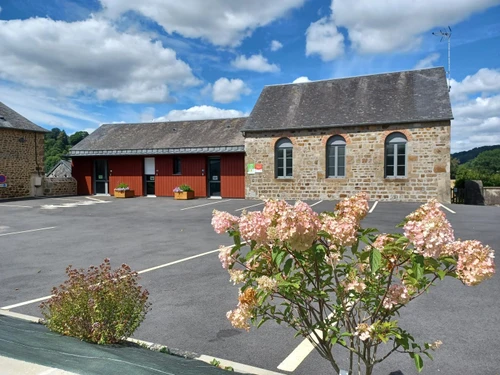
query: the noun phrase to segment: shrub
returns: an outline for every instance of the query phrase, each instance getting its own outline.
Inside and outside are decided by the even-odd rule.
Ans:
[[[144,319],[151,305],[147,302],[149,293],[138,284],[138,274],[125,264],[113,271],[108,258],[98,267],[92,266],[86,271],[82,269],[76,269],[69,265],[66,269],[67,279],[61,286],[53,288],[51,298],[40,305],[46,326],[51,330],[62,334],[79,338],[83,340],[101,344],[112,344],[132,335]]]
[[[174,194],[175,193],[186,192],[193,191],[190,186],[186,184],[183,184],[173,189]]]
[[[343,366],[348,366],[349,374],[361,374],[361,366],[365,368],[364,375],[371,375],[375,366],[394,352],[406,353],[414,360],[417,370],[421,371],[423,365],[422,354],[428,356],[441,345],[441,341],[418,343],[412,335],[399,325],[398,316],[406,305],[428,291],[436,281],[449,277],[458,279],[466,285],[476,285],[493,276],[495,270],[493,250],[477,241],[455,241],[453,230],[436,200],[431,200],[406,217],[402,224],[404,234],[381,234],[375,229],[362,229],[361,222],[368,212],[368,197],[363,193],[337,203],[335,212],[316,213],[306,203],[298,202],[293,206],[284,201],[266,201],[263,211],[244,212],[239,218],[225,212],[214,211],[212,225],[217,233],[227,232],[234,240],[234,246],[220,247],[219,258],[223,268],[227,270],[233,284],[241,284],[237,307],[226,314],[233,327],[250,330],[250,321],[259,327],[268,320],[286,324],[311,341],[321,356],[331,363],[335,373],[340,373]],[[383,343],[388,346],[376,351]]]
[[[117,190],[121,191],[125,190],[129,190],[129,185],[123,182],[119,183],[117,187],[114,189]]]

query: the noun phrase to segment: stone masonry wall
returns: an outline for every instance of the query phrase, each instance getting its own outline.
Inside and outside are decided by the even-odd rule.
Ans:
[[[449,175],[450,161],[450,121],[441,122],[392,125],[375,125],[315,130],[300,130],[283,132],[247,133],[245,139],[246,163],[263,163],[263,173],[246,174],[245,180],[246,190],[246,198],[313,199],[340,199],[363,191],[368,192],[371,200],[394,201],[409,201],[422,202],[434,197],[445,204],[450,201]],[[407,136],[407,178],[384,178],[385,138],[393,132],[401,132]],[[342,135],[346,141],[346,178],[326,178],[326,142],[333,135]],[[287,137],[293,142],[293,179],[275,178],[274,155],[274,145],[281,137]]]
[[[44,162],[43,158],[44,146],[44,134],[35,132],[25,131],[14,129],[8,129],[0,128],[0,173],[6,176],[7,187],[0,187],[0,198],[6,198],[21,197],[33,195],[32,176],[37,175],[44,176]]]
[[[75,178],[69,177],[53,177],[55,178],[44,177],[42,185],[43,187],[43,196],[54,196],[73,195],[77,195],[77,182]]]

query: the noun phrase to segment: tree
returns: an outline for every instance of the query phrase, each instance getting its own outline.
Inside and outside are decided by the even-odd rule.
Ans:
[[[44,154],[45,152],[45,170],[46,172],[53,168],[68,153],[70,148],[89,135],[89,133],[85,131],[79,131],[68,137],[65,131],[58,128],[53,128],[50,132],[45,135]]]
[[[455,179],[458,168],[460,164],[460,163],[459,159],[452,157],[450,163],[450,175],[451,179]]]
[[[69,143],[71,146],[75,146],[77,144],[82,140],[88,136],[90,134],[86,131],[79,131],[69,136]]]
[[[496,150],[486,151],[481,153],[474,159],[470,163],[471,167],[478,170],[480,172],[486,174],[493,174],[500,173],[500,149],[494,149]]]

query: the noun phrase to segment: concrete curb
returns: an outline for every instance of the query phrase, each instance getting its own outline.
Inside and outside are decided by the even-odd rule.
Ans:
[[[285,375],[282,373],[276,372],[247,365],[216,357],[205,355],[170,347],[163,345],[142,340],[129,338],[125,341],[136,344],[142,347],[153,351],[162,352],[184,358],[188,359],[197,360],[210,364],[214,359],[219,362],[221,368],[232,367],[235,373],[238,373],[252,375]],[[0,309],[0,315],[23,320],[38,324],[42,324],[42,319],[37,317],[32,316]],[[55,372],[26,372],[26,375],[44,374],[45,375],[69,375],[74,374],[69,372],[57,372],[62,370],[53,369]],[[25,374],[25,372],[13,372],[12,375],[17,374]],[[5,357],[0,357],[0,365],[2,364],[1,360]],[[33,364],[25,362],[28,366]],[[7,368],[2,365],[2,369]]]

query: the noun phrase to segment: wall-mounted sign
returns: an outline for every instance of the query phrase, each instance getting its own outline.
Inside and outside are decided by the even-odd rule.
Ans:
[[[256,163],[255,166],[255,172],[258,173],[262,173],[263,171],[263,167],[262,163]]]
[[[4,174],[0,174],[0,184],[5,184],[6,182],[6,176]]]
[[[0,188],[6,188],[7,187],[7,183],[0,183]]]
[[[212,180],[214,181],[218,181],[218,176],[212,176]]]
[[[247,163],[247,173],[250,174],[255,174],[255,165],[253,163],[249,163],[248,165]]]

